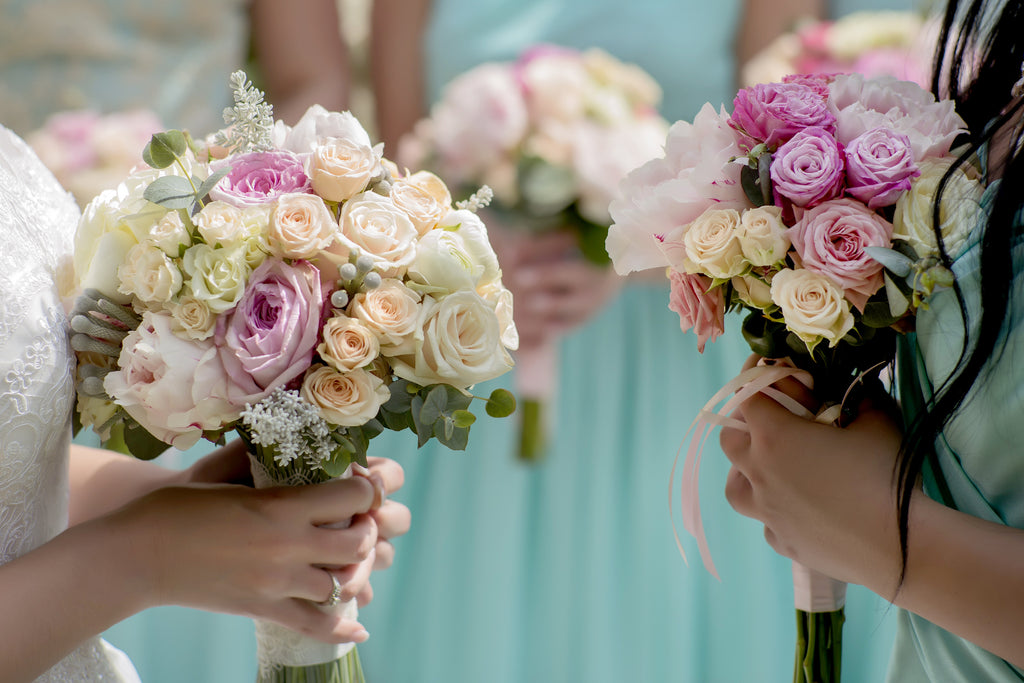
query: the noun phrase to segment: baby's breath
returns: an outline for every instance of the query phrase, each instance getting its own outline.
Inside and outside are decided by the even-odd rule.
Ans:
[[[266,151],[272,149],[271,135],[274,123],[272,106],[264,101],[264,93],[252,84],[244,71],[238,70],[231,74],[230,81],[235,103],[233,107],[225,108],[223,115],[227,128],[216,133],[216,143],[234,152]]]
[[[320,415],[317,408],[302,398],[297,391],[279,388],[255,405],[247,404],[241,415],[241,422],[249,428],[252,442],[263,447],[272,447],[275,451],[274,462],[283,468],[297,459],[304,460],[313,470],[322,467],[322,463],[330,459],[337,445],[331,436],[331,427]]]

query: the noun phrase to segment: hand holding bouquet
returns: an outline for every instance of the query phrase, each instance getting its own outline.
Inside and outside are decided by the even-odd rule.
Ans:
[[[217,441],[233,429],[251,448],[256,485],[291,485],[321,481],[347,473],[352,463],[365,466],[369,441],[384,429],[415,431],[421,445],[432,437],[455,449],[464,449],[473,420],[471,386],[509,371],[517,340],[510,293],[502,285],[499,265],[476,209],[486,204],[486,191],[455,210],[444,182],[427,172],[399,175],[352,115],[312,107],[294,128],[274,121],[260,94],[240,71],[232,76],[236,103],[216,144],[201,150],[178,130],[154,135],[143,156],[151,168],[134,173],[115,190],[104,192],[86,208],[76,240],[75,263],[83,291],[72,324],[79,363],[78,419],[107,442],[141,457],[153,457],[169,445],[187,449],[201,438]],[[355,652],[317,643],[269,624],[259,626],[262,680],[362,680]],[[485,399],[488,413],[505,417],[515,408],[511,395],[500,391]]]
[[[610,219],[607,206],[617,194],[618,183],[629,170],[658,155],[668,126],[655,111],[661,95],[659,86],[640,68],[622,63],[599,49],[580,51],[542,44],[525,51],[515,62],[482,64],[451,81],[426,118],[402,141],[399,160],[414,167],[429,167],[451,182],[457,193],[466,193],[484,183],[493,189],[495,223],[533,235],[567,230],[575,233],[577,249],[584,258],[603,267],[609,262],[604,244]],[[544,406],[552,398],[557,367],[551,331],[545,331],[546,340],[536,345],[525,343],[517,357],[517,391],[526,398],[520,454],[529,461],[542,455]],[[545,256],[546,266],[573,256],[562,254]]]
[[[950,147],[965,127],[949,101],[938,101],[917,85],[888,78],[867,79],[859,75],[791,76],[782,83],[758,84],[737,93],[732,114],[706,105],[692,122],[678,122],[670,129],[664,156],[633,171],[623,183],[624,198],[613,203],[607,249],[619,274],[655,267],[665,268],[671,283],[670,307],[679,314],[682,329],[696,332],[699,348],[723,334],[726,311],[745,311],[743,333],[755,353],[777,363],[747,370],[715,396],[699,417],[683,473],[683,514],[686,528],[697,537],[706,566],[714,572],[701,527],[697,490],[701,437],[752,392],[763,391],[784,400],[770,384],[799,371],[823,405],[816,419],[839,424],[849,391],[893,360],[895,335],[912,328],[914,312],[936,287],[953,285],[952,275],[942,264],[932,222],[939,183],[945,182],[940,215],[945,249],[954,257],[965,244],[964,226],[974,225],[982,190],[975,167],[955,166]],[[838,681],[844,587],[793,563],[800,630],[797,681]],[[712,408],[727,399],[720,414]],[[793,401],[791,411],[806,411]]]

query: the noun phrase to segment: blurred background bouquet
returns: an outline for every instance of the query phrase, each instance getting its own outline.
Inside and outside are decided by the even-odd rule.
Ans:
[[[444,177],[462,197],[482,184],[494,189],[494,204],[487,210],[494,226],[511,241],[554,232],[571,232],[576,236],[573,256],[606,267],[608,258],[604,245],[610,220],[608,205],[618,194],[618,184],[628,171],[659,154],[668,125],[655,110],[661,98],[660,86],[641,68],[621,62],[599,48],[580,51],[552,45],[537,45],[512,62],[481,64],[451,81],[426,117],[399,144],[398,162],[431,169]],[[555,344],[550,341],[530,349],[525,344],[517,355],[516,388],[523,400],[520,455],[529,461],[542,456],[550,417],[544,411],[555,390],[557,364]],[[563,254],[552,254],[551,261],[567,257]]]

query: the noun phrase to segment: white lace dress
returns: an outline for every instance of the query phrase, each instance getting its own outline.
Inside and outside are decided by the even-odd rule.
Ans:
[[[61,302],[59,282],[69,260],[78,214],[77,206],[24,143],[10,131],[0,125],[0,565],[30,551],[59,534],[68,525],[68,461],[71,411],[73,406],[73,359],[68,342],[67,321]],[[39,679],[46,682],[138,682],[138,677],[127,657],[98,638],[90,639]]]

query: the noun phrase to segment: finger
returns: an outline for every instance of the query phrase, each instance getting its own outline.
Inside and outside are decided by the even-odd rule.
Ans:
[[[234,483],[252,486],[251,466],[244,442],[240,439],[236,439],[219,448],[194,463],[189,469],[189,481],[196,483]]]
[[[278,495],[288,500],[315,525],[325,525],[345,520],[357,514],[368,512],[373,503],[376,495],[373,484],[363,477],[349,477],[341,479],[335,479],[319,484],[284,488]]]
[[[719,436],[719,442],[723,451],[726,456],[735,467],[746,463],[746,456],[749,451],[751,444],[751,437],[749,431],[730,427],[722,427]],[[743,420],[744,418],[741,412],[738,410],[733,413],[733,417],[737,419]]]
[[[360,593],[356,596],[357,606],[360,608],[364,607],[372,601],[373,597],[373,591],[372,584],[368,582]]]
[[[370,513],[377,525],[379,539],[389,539],[406,534],[411,526],[411,513],[408,507],[394,501],[388,501],[380,508]]]
[[[351,525],[343,530],[323,526],[316,528],[311,550],[310,563],[319,565],[340,566],[361,562],[370,556],[378,539],[376,523],[367,513],[353,516]]]
[[[754,502],[754,494],[751,482],[738,468],[732,467],[727,476],[725,491],[725,497],[732,508],[740,514],[748,517],[757,518]]]
[[[302,599],[288,599],[270,603],[259,610],[260,617],[280,624],[292,630],[324,642],[337,643],[353,642],[362,643],[370,636],[359,622],[345,619],[335,611],[326,611],[311,601]]]
[[[373,569],[376,571],[390,568],[393,563],[395,555],[395,550],[393,545],[387,540],[378,540],[375,550],[375,560]]]
[[[370,471],[380,474],[383,480],[385,492],[389,495],[393,494],[403,486],[404,482],[404,470],[401,465],[392,459],[377,457],[368,457],[368,463]]]
[[[342,586],[340,602],[344,603],[354,599],[360,594],[368,583],[375,561],[375,551],[371,551],[370,555],[361,562],[330,570],[337,578]]]

